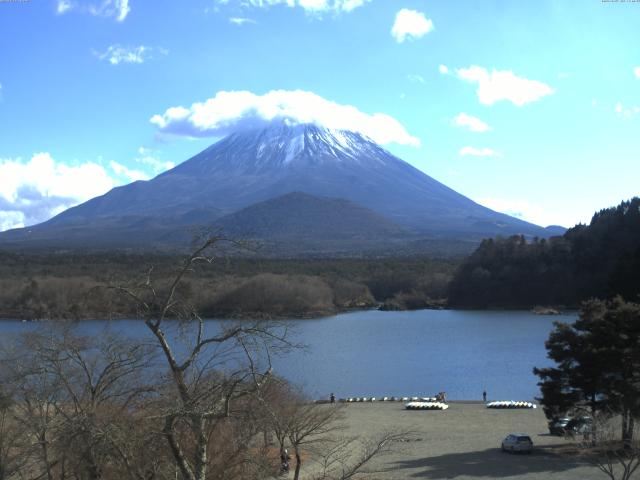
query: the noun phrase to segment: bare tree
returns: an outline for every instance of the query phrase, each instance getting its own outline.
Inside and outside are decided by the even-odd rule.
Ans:
[[[75,335],[69,328],[55,328],[48,331],[26,334],[19,339],[13,355],[3,357],[3,384],[11,386],[16,420],[33,444],[31,449],[21,448],[22,457],[31,459],[29,473],[32,478],[63,479],[69,475],[94,480],[103,478],[107,472],[122,471],[120,477],[135,480],[146,477],[126,474],[134,472],[127,468],[126,457],[122,455],[124,443],[119,443],[122,438],[117,431],[131,422],[136,403],[155,389],[144,381],[144,371],[148,368],[154,352],[147,346],[130,342],[119,336],[103,335],[97,340]]]
[[[30,446],[29,440],[15,418],[13,410],[14,407],[12,398],[0,389],[0,480],[7,480],[22,471],[27,463],[28,458],[25,454],[25,446]]]
[[[348,438],[335,441],[331,445],[317,461],[320,467],[320,473],[312,476],[312,480],[348,480],[365,473],[374,473],[365,469],[373,459],[391,451],[396,442],[410,440],[414,434],[410,432],[385,432],[373,438],[362,439]]]
[[[629,480],[640,466],[640,441],[636,432],[632,432],[631,439],[627,438],[621,441],[616,424],[620,416],[601,412],[592,419],[593,423],[590,431],[585,432],[583,438],[578,444],[586,458],[611,480]],[[629,420],[623,418],[623,423]]]
[[[0,384],[11,389],[11,399],[15,422],[31,440],[32,444],[28,450],[23,443],[20,453],[24,459],[28,459],[32,473],[48,480],[55,479],[54,470],[60,461],[56,447],[61,417],[57,414],[61,388],[57,378],[38,360],[37,351],[32,349],[25,341],[27,337],[23,336],[12,342],[12,349],[2,351]]]
[[[340,417],[341,409],[337,404],[321,405],[302,401],[299,396],[291,406],[290,413],[288,418],[287,435],[294,452],[296,462],[294,474],[294,480],[298,480],[302,466],[303,460],[303,449],[307,448],[311,450],[318,445],[326,444],[329,440],[329,435],[335,433],[339,426],[336,422]]]
[[[303,462],[303,450],[313,451],[315,446],[321,451],[320,445],[330,441],[329,434],[335,432],[342,427],[337,423],[341,417],[342,407],[336,404],[324,405],[314,403],[297,388],[286,381],[275,377],[267,387],[262,390],[259,398],[261,402],[265,427],[275,438],[278,444],[280,458],[288,462],[286,446],[291,445],[296,461],[295,465],[294,480],[299,478]]]
[[[309,464],[309,478],[313,480],[345,480],[350,479],[363,472],[373,459],[389,451],[395,442],[412,439],[414,433],[405,431],[387,432],[371,438],[345,438],[338,436],[344,428],[345,405],[336,404],[325,404],[313,402],[298,389],[287,382],[275,380],[262,393],[261,400],[264,407],[266,423],[277,440],[281,456],[288,445],[292,448],[295,459],[294,480],[300,479],[303,465]]]
[[[143,282],[137,285],[111,287],[133,301],[141,317],[162,351],[172,392],[160,405],[162,412],[158,417],[163,422],[162,433],[184,480],[205,480],[210,464],[210,447],[213,435],[220,431],[216,427],[238,414],[235,405],[242,405],[242,400],[263,388],[271,374],[270,353],[272,349],[287,346],[285,329],[263,322],[228,323],[212,332],[205,329],[205,323],[187,299],[180,295],[180,287],[186,276],[200,263],[209,264],[215,261],[210,250],[223,240],[218,237],[209,237],[184,262],[167,285],[157,285],[151,269]],[[184,342],[180,344],[168,331],[179,325]]]

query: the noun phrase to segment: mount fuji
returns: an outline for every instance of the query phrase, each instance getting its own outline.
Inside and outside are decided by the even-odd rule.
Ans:
[[[420,245],[424,240],[449,239],[475,244],[483,237],[518,234],[543,237],[558,233],[483,207],[418,170],[359,133],[343,130],[333,130],[310,124],[289,125],[283,122],[259,128],[239,131],[224,138],[188,160],[148,181],[136,181],[69,209],[40,225],[0,233],[0,245],[12,245],[50,247],[145,248],[169,247],[184,244],[188,231],[194,227],[213,227],[239,236],[278,243],[286,249],[306,238],[312,240],[312,251],[339,251],[396,248],[400,245]]]

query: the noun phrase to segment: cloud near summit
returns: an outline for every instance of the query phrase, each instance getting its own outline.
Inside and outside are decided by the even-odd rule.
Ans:
[[[220,91],[212,98],[192,104],[189,108],[178,106],[169,108],[162,114],[154,115],[150,121],[157,126],[162,133],[190,137],[222,137],[236,131],[252,128],[261,128],[274,121],[284,121],[294,124],[311,123],[328,128],[356,131],[383,145],[391,143],[420,146],[420,139],[410,135],[402,124],[391,116],[381,113],[367,114],[350,105],[343,105],[323,98],[312,92],[298,90],[294,91],[274,90],[260,96],[248,91]]]

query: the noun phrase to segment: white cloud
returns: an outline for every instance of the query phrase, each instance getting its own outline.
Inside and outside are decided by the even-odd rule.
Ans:
[[[239,17],[231,17],[230,19],[229,17],[229,22],[236,25],[241,26],[245,24],[254,24],[258,23],[254,20],[249,18]]]
[[[489,148],[477,148],[469,146],[464,146],[459,152],[460,156],[468,156],[489,157],[502,156],[502,154],[496,151]]]
[[[622,118],[630,119],[636,116],[640,111],[640,107],[636,106],[626,107],[625,108],[621,102],[617,102],[615,106],[615,111],[617,115]]]
[[[294,91],[274,90],[260,96],[248,91],[220,91],[213,97],[203,102],[193,103],[189,109],[181,106],[168,108],[163,114],[156,114],[149,120],[165,133],[190,137],[222,137],[237,130],[262,127],[273,121],[282,121],[293,124],[311,123],[330,128],[357,131],[382,144],[394,143],[418,146],[421,141],[409,134],[401,123],[391,116],[382,113],[366,114],[353,106],[339,104],[321,97],[311,92],[298,90]]]
[[[118,7],[118,21],[123,21],[126,17],[130,11],[130,8],[128,4],[128,0],[120,0]]]
[[[22,212],[15,210],[2,210],[2,201],[0,198],[0,232],[3,231],[15,228],[20,228],[25,226],[25,216]]]
[[[101,60],[106,60],[113,65],[118,65],[122,63],[133,63],[140,64],[151,58],[154,51],[167,55],[167,51],[163,49],[155,49],[144,45],[138,46],[123,46],[115,44],[108,47],[106,51],[102,52],[93,52],[95,56]]]
[[[415,74],[409,74],[408,76],[407,74],[407,79],[411,82],[415,83],[419,83],[423,84],[425,83],[425,79],[421,75]]]
[[[468,128],[471,132],[486,132],[492,130],[492,129],[488,124],[477,118],[462,112],[455,117],[452,122],[452,125],[456,127],[464,127]]]
[[[556,212],[547,212],[540,205],[518,200],[510,200],[499,198],[491,198],[489,197],[476,199],[476,202],[493,210],[542,226],[557,225],[562,224],[556,220],[554,223],[551,214]]]
[[[73,166],[55,161],[49,153],[37,153],[27,162],[20,159],[0,159],[0,229],[16,228],[42,222],[70,207],[94,197],[105,193],[117,184],[102,166],[94,162],[88,162]]]
[[[144,180],[148,180],[150,177],[142,171],[130,169],[127,167],[119,163],[114,161],[110,161],[109,165],[117,176],[124,177],[130,181]]]
[[[64,14],[70,11],[76,11],[82,13],[87,13],[94,16],[98,16],[108,18],[114,18],[120,22],[125,20],[130,11],[129,0],[102,0],[98,3],[94,2],[87,3],[86,0],[57,0],[57,7],[56,9],[58,14]]]
[[[438,69],[440,73],[445,75],[449,73],[449,70],[447,66],[443,64],[440,64],[438,68]]]
[[[366,3],[372,1],[370,0],[343,0],[341,3],[341,9],[348,12],[354,10],[354,9],[364,5]]]
[[[516,76],[512,71],[501,71],[494,69],[490,72],[485,68],[477,66],[471,66],[468,68],[455,70],[458,78],[469,82],[478,84],[477,95],[480,102],[486,105],[492,105],[498,101],[507,100],[518,106],[522,106],[528,103],[535,102],[543,97],[554,93],[554,89],[547,85],[538,81]]]
[[[640,79],[640,66],[638,66],[633,69],[634,74],[636,77],[636,78]]]
[[[413,40],[421,37],[433,30],[434,26],[432,21],[425,17],[424,13],[414,10],[406,9],[402,9],[397,12],[393,26],[391,30],[391,35],[395,38],[398,43],[403,43],[406,39]]]
[[[349,12],[373,0],[232,0],[217,0],[218,4],[226,5],[231,3],[246,6],[264,8],[277,5],[285,5],[289,7],[299,7],[304,9],[307,13],[318,14],[328,12],[333,12],[337,13],[344,12]]]
[[[155,174],[158,174],[175,167],[175,163],[168,161],[164,161],[158,158],[158,154],[149,149],[141,146],[138,150],[140,156],[134,159],[135,161],[146,166],[150,166]]]
[[[133,160],[142,166],[140,170],[128,167],[115,161],[110,161],[107,168],[96,162],[87,162],[75,165],[70,165],[54,160],[49,153],[36,153],[29,161],[24,161],[20,158],[12,159],[0,159],[0,231],[32,225],[42,222],[73,206],[105,193],[114,187],[129,182],[139,180],[148,180],[151,176],[144,171],[152,170],[152,174],[158,174],[175,166],[172,162],[159,160],[157,153],[141,146],[138,150],[139,157]]]
[[[62,14],[72,8],[72,4],[71,1],[67,0],[58,0],[57,7],[57,12],[58,14]]]

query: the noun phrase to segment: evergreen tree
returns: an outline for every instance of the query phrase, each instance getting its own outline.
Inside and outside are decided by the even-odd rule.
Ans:
[[[557,323],[546,344],[548,355],[558,366],[550,368],[534,369],[534,373],[541,378],[542,403],[548,416],[554,416],[565,412],[587,408],[593,416],[599,411],[620,414],[622,419],[622,438],[625,443],[631,444],[634,427],[634,419],[640,415],[640,305],[626,302],[619,296],[611,301],[593,300],[584,303],[578,320],[572,325]]]
[[[596,213],[589,226],[579,225],[569,230],[561,237],[553,237],[547,240],[532,239],[528,241],[522,236],[484,240],[475,252],[462,263],[449,286],[448,296],[450,305],[467,308],[531,308],[537,305],[579,306],[582,301],[595,297],[610,299],[618,295],[629,301],[638,301],[640,297],[640,198],[636,197],[617,206]]]

